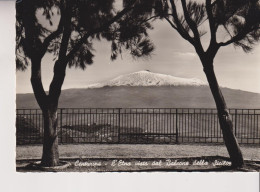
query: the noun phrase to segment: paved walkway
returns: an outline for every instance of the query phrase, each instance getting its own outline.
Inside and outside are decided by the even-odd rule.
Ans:
[[[67,145],[60,145],[59,148],[60,158],[80,158],[78,157],[87,158],[147,158],[170,158],[189,157],[212,156],[224,156],[229,157],[225,145],[209,145],[195,144],[163,145],[135,145],[119,144],[121,145],[113,144],[69,144]],[[33,146],[17,146],[16,151],[16,156],[17,160],[28,159],[40,159],[42,152],[42,145],[37,146]],[[260,146],[240,146],[245,159],[250,160],[260,160]]]

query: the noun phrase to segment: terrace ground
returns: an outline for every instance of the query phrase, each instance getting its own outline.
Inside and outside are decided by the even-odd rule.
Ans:
[[[186,144],[164,145],[156,145],[148,144],[150,145],[134,144],[136,145],[128,144],[66,144],[62,145],[59,145],[60,158],[159,158],[176,158],[189,157],[212,156],[219,156],[228,157],[228,153],[224,145],[202,144]],[[16,147],[16,160],[31,159],[40,159],[42,154],[42,145],[21,145]],[[251,160],[255,160],[260,161],[260,145],[241,145],[241,149],[245,159]]]
[[[59,145],[60,159],[70,162],[73,165],[64,171],[74,172],[111,171],[135,171],[160,170],[191,171],[235,171],[226,167],[222,169],[217,168],[212,164],[216,161],[223,162],[229,162],[227,150],[224,145],[202,144],[189,144],[167,145],[142,145],[138,144],[134,145],[126,144],[76,144]],[[17,146],[16,152],[17,166],[17,171],[32,171],[31,168],[25,167],[32,163],[41,159],[42,150],[42,146],[38,145],[27,146]],[[242,145],[241,148],[243,154],[246,161],[245,171],[260,171],[260,147],[255,145]],[[189,166],[177,165],[167,165],[168,161],[173,162],[177,161],[185,163],[189,162]],[[208,165],[193,165],[195,161],[204,163],[203,161],[208,162]],[[81,163],[81,166],[76,166],[76,162]],[[115,166],[111,166],[115,160],[116,162]],[[161,165],[157,164],[161,161]]]

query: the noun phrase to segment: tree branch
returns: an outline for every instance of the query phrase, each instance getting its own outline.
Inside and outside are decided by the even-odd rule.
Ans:
[[[229,40],[225,42],[218,43],[220,47],[221,46],[226,46],[233,43],[241,40],[244,39],[247,34],[255,30],[259,29],[258,27],[254,28],[252,28],[246,29],[249,27],[244,27],[244,31],[243,29],[241,32],[234,36]]]
[[[172,9],[172,16],[176,25],[174,29],[176,29],[179,34],[185,39],[191,43],[193,46],[194,44],[194,42],[192,38],[187,31],[183,28],[182,24],[181,24],[179,19],[178,16],[175,4],[173,0],[170,0],[171,5]],[[169,22],[168,20],[170,20],[165,19]],[[170,23],[172,26],[171,22]]]
[[[177,27],[175,26],[173,22],[171,22],[171,21],[168,17],[164,16],[164,17],[168,22],[171,26],[173,28],[179,32]]]
[[[146,22],[150,20],[158,17],[162,17],[162,15],[155,15],[143,21],[142,23]],[[167,16],[165,15],[171,16],[171,14],[164,14],[163,17]]]
[[[61,17],[60,18],[59,24],[56,31],[55,31],[45,38],[42,44],[41,49],[42,54],[45,54],[48,47],[51,41],[56,38],[62,33],[64,25],[65,19],[66,21],[64,14],[63,15],[64,11],[64,1],[61,1],[60,6],[60,13]]]
[[[45,110],[46,106],[47,96],[45,92],[42,84],[41,73],[41,58],[37,58],[37,56],[33,56],[35,57],[31,58],[31,82],[34,94],[37,101],[37,102],[42,110]]]
[[[64,26],[64,30],[61,42],[60,49],[59,53],[58,60],[62,61],[63,59],[66,55],[69,41],[71,34],[71,10],[67,11],[66,14]]]
[[[61,34],[63,30],[63,24],[62,19],[61,17],[57,30],[49,35],[49,36],[45,38],[44,42],[42,43],[41,52],[44,53],[45,53],[51,41],[53,40]]]
[[[72,12],[71,1],[67,1],[66,8],[66,10],[64,12],[64,22],[63,26],[64,26],[63,34],[60,47],[58,59],[55,63],[54,68],[54,76],[52,81],[50,85],[49,92],[50,100],[51,98],[54,102],[54,104],[58,103],[58,99],[60,95],[61,91],[61,88],[64,81],[66,68],[67,64],[68,63],[64,62],[64,58],[66,58],[66,55],[68,47],[69,41],[71,34],[71,24]]]
[[[195,43],[191,44],[197,49],[195,50],[199,50],[199,52],[204,52],[203,48],[201,43],[200,36],[197,26],[197,25],[191,18],[187,9],[186,0],[181,0],[184,16],[185,19],[187,23],[192,31],[194,35],[194,37]]]
[[[184,16],[184,17],[186,21],[193,33],[194,34],[194,38],[197,40],[201,39],[199,38],[199,34],[196,24],[191,18],[187,9],[186,0],[181,0],[183,10]]]
[[[216,31],[215,24],[212,12],[212,7],[211,0],[206,0],[206,9],[208,17],[210,30],[211,34],[211,41],[212,43],[216,43]]]
[[[170,21],[172,20],[168,19],[170,18],[164,17],[173,28],[186,40],[193,45],[194,42],[193,42],[191,38],[189,38],[180,30],[173,24],[174,23]]]

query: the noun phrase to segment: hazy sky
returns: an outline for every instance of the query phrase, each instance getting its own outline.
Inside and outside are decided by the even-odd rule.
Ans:
[[[122,58],[118,57],[116,61],[110,62],[110,44],[104,40],[94,43],[95,53],[94,64],[87,67],[85,71],[73,68],[67,70],[67,75],[62,89],[84,87],[89,84],[105,81],[113,78],[119,75],[137,71],[149,69],[151,72],[167,74],[182,77],[191,78],[195,77],[206,81],[201,64],[192,46],[184,40],[164,21],[158,21],[154,22],[154,29],[149,32],[151,38],[155,44],[156,48],[151,58],[147,60],[141,59],[134,61],[128,53],[124,53]],[[260,47],[258,44],[251,53],[247,54],[238,48],[235,49],[232,44],[231,46],[221,48],[215,59],[215,69],[217,77],[221,86],[226,87],[254,92],[260,92]],[[17,72],[17,93],[25,93],[32,92],[30,81],[30,70],[23,72]],[[53,74],[52,71],[53,63],[51,55],[44,55],[42,70],[43,83],[46,90],[47,90]],[[207,44],[207,34],[204,39]],[[228,38],[224,34],[223,38]],[[8,18],[8,12],[6,12],[7,16]]]

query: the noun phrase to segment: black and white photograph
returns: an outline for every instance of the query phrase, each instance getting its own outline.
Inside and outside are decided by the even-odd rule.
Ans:
[[[260,172],[260,166],[260,4],[259,0],[71,0],[17,0],[15,4],[15,49],[16,77],[15,152],[16,172],[26,174],[30,172],[103,172]]]

